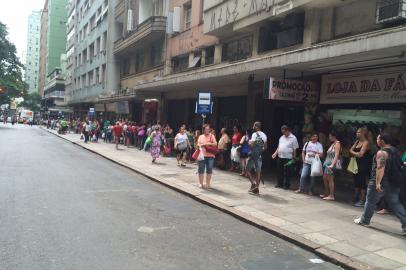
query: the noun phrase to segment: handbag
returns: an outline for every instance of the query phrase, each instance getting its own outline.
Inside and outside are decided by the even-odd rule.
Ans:
[[[184,142],[178,143],[176,147],[178,151],[182,151],[186,150],[188,146],[186,141],[182,141]]]
[[[146,145],[150,145],[152,142],[152,137],[150,136],[146,139],[146,143],[145,141]]]
[[[353,174],[358,174],[358,166],[356,160],[356,158],[355,157],[351,157],[350,160],[349,164],[347,168],[347,171]]]
[[[219,154],[219,150],[217,146],[205,146],[206,152],[211,154],[215,155],[215,156]],[[211,135],[210,140],[210,142],[213,142],[212,138],[215,136]]]
[[[205,146],[206,150],[206,152],[214,155],[218,155],[219,154],[219,150],[217,146]]]
[[[342,163],[343,163],[341,155],[337,160],[335,167],[336,170],[342,170],[343,168]]]

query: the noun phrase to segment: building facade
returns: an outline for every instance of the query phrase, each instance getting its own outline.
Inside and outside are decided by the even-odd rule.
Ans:
[[[38,83],[39,61],[40,34],[41,20],[41,11],[33,11],[28,18],[27,43],[25,65],[26,68],[25,73],[25,81],[28,85],[28,92],[31,93],[38,92]]]
[[[114,19],[114,10],[115,0],[81,0],[77,1],[71,1],[68,6],[69,14],[67,28],[68,26],[68,38],[67,51],[68,63],[66,89],[67,103],[74,108],[76,115],[86,115],[90,107],[95,107],[104,96],[108,96],[115,92],[119,85],[118,73],[116,67],[116,63],[113,52],[113,42],[116,38],[117,31]],[[103,109],[98,108],[99,113],[104,111],[104,105],[102,105]]]
[[[40,50],[40,61],[39,85],[40,94],[43,96],[45,88],[47,76],[56,68],[60,68],[60,62],[61,54],[65,54],[66,48],[66,27],[67,17],[66,8],[67,0],[46,0],[41,17],[41,27]]]
[[[112,52],[119,70],[119,86],[88,106],[98,106],[105,114],[145,122],[168,122],[176,128],[183,122],[197,127],[201,124],[201,117],[195,114],[196,95],[200,91],[211,91],[214,103],[213,114],[206,119],[216,128],[238,126],[249,127],[254,120],[261,120],[274,148],[278,138],[281,124],[290,124],[298,138],[305,140],[309,133],[319,130],[321,139],[325,144],[328,131],[333,128],[348,132],[361,125],[367,125],[375,134],[385,127],[400,141],[406,141],[405,122],[406,84],[404,78],[406,67],[406,15],[401,7],[404,1],[356,0],[341,1],[305,0],[246,1],[224,0],[150,0],[119,0],[113,7],[115,25],[110,32],[117,32],[112,40]],[[384,126],[383,115],[391,115],[390,125]],[[127,109],[118,112],[118,107]],[[82,81],[89,77],[82,75]],[[116,106],[125,102],[125,106]]]

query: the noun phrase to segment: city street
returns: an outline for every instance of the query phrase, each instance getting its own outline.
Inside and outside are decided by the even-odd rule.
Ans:
[[[36,127],[0,125],[1,172],[0,179],[0,269],[190,269],[340,269],[328,263],[316,264],[309,261],[317,256],[227,215],[166,188],[111,162],[52,135]]]

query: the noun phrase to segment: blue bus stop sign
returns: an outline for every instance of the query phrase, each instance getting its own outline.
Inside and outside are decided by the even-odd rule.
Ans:
[[[207,115],[212,113],[212,94],[209,92],[199,92],[196,104],[196,113],[198,114]]]

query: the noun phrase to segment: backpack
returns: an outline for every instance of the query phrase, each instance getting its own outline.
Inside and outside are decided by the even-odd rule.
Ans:
[[[264,142],[258,132],[254,133],[257,135],[253,146],[249,155],[252,160],[257,160],[260,158],[263,151],[264,146]]]
[[[250,141],[246,139],[247,135],[245,135],[244,142],[242,145],[241,150],[241,154],[245,154],[245,155],[249,154],[250,150],[249,148],[249,144],[248,141]]]
[[[389,165],[385,171],[385,175],[387,176],[388,182],[392,184],[397,187],[399,187],[403,185],[406,181],[406,172],[402,164],[401,159],[398,155],[397,152],[396,148],[392,147],[388,149],[383,149],[384,151],[388,153],[389,159]]]
[[[310,141],[306,142],[303,148],[303,151],[306,156],[307,151],[307,147],[308,147],[309,142]]]

